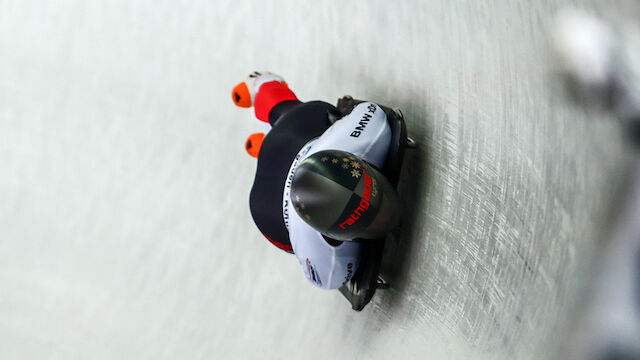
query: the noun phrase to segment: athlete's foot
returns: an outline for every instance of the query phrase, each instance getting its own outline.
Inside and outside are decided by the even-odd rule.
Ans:
[[[251,134],[245,143],[245,148],[248,154],[254,158],[258,158],[259,153],[264,139],[265,135],[264,133],[255,133]]]
[[[232,91],[232,97],[235,104],[240,107],[249,108],[253,106],[255,99],[255,97],[262,85],[269,82],[276,81],[280,82],[286,85],[286,83],[282,77],[273,73],[264,71],[258,72],[259,71],[254,71],[242,82],[235,86]]]

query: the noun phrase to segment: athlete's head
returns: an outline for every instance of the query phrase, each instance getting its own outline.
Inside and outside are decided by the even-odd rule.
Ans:
[[[378,238],[383,236],[395,226],[399,217],[399,205],[395,191],[389,182],[381,173],[364,161],[351,153],[335,150],[327,150],[313,154],[299,164],[294,174],[291,187],[291,200],[297,213],[316,230],[335,239],[350,240],[357,238]]]
[[[264,133],[255,133],[250,135],[245,143],[245,148],[248,154],[253,157],[257,159],[265,136]]]

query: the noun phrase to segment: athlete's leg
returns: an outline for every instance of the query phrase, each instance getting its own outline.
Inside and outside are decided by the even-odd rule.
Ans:
[[[281,113],[270,132],[266,135],[259,153],[255,179],[250,196],[250,209],[254,221],[263,234],[273,243],[284,250],[291,251],[289,235],[285,226],[282,203],[283,197],[283,190],[288,171],[297,154],[306,143],[324,133],[331,124],[327,117],[327,111],[335,109],[332,105],[322,102],[301,103],[292,101],[282,103],[273,109]]]

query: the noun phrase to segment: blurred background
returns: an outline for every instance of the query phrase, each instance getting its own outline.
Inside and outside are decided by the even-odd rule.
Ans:
[[[541,359],[562,358],[583,316],[591,277],[627,194],[634,155],[612,115],[602,109],[572,104],[554,71],[548,32],[559,9],[570,5],[615,23],[619,18],[638,19],[640,4],[636,1],[505,0],[473,2],[444,0],[379,2],[287,1],[28,1],[0,0],[0,359],[99,359],[322,358]],[[382,271],[392,288],[379,292],[363,312],[355,313],[337,291],[325,292],[307,283],[295,258],[274,248],[256,231],[248,210],[248,198],[256,163],[242,148],[248,135],[262,129],[251,111],[233,107],[230,89],[253,70],[268,70],[281,74],[301,99],[332,102],[346,94],[402,109],[418,149],[407,154],[400,190],[407,216],[392,241],[388,241]]]

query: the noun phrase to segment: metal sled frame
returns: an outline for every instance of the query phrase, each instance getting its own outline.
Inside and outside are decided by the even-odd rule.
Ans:
[[[352,278],[339,288],[340,293],[351,303],[353,310],[360,311],[369,303],[378,288],[387,288],[388,284],[379,276],[385,242],[385,238],[380,239],[364,239],[360,257],[361,261],[358,269]],[[406,127],[403,116],[400,110],[380,106],[386,114],[392,134],[391,144],[383,167],[381,171],[396,189],[397,186],[406,147],[414,147],[415,143],[407,137]],[[350,96],[344,96],[338,100],[337,107],[342,116],[349,114],[355,106],[363,101],[354,99]]]

